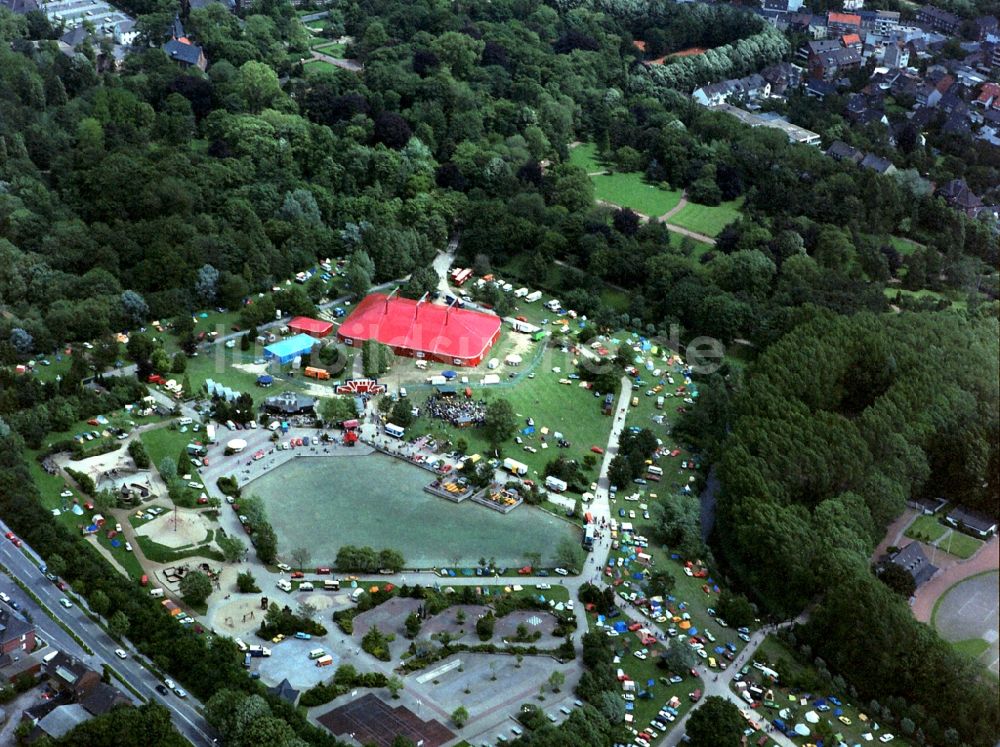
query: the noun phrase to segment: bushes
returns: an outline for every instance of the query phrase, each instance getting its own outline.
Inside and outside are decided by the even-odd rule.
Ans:
[[[377,551],[367,546],[359,547],[351,545],[345,545],[339,549],[336,557],[335,564],[338,570],[344,572],[354,572],[373,573],[383,569],[398,572],[404,567],[405,559],[401,553],[392,549],[384,549]]]
[[[272,601],[256,635],[268,641],[280,633],[288,636],[293,635],[297,632],[303,632],[318,636],[326,635],[328,631],[323,625],[304,615],[295,614],[288,606],[281,608]]]
[[[376,627],[374,626],[363,636],[361,645],[362,649],[379,659],[387,662],[391,660],[391,655],[388,644],[395,640],[395,634],[384,634]]]
[[[128,452],[139,469],[148,469],[151,465],[151,461],[144,445],[140,439],[136,438],[129,445]]]
[[[222,476],[217,479],[217,487],[224,495],[239,498],[242,493],[236,478],[232,476]]]
[[[379,672],[357,673],[351,665],[344,665],[339,667],[330,682],[319,684],[308,690],[301,697],[298,704],[307,708],[325,704],[357,687],[374,688],[387,687],[389,683],[387,676]]]
[[[76,481],[82,492],[90,496],[94,496],[96,491],[96,487],[92,478],[88,475],[68,467],[65,468],[66,473]]]

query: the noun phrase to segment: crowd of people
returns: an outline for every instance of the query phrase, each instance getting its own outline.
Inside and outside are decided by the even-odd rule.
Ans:
[[[463,398],[432,395],[426,400],[425,411],[432,417],[444,420],[458,427],[475,426],[481,425],[485,421],[486,413],[486,402]]]

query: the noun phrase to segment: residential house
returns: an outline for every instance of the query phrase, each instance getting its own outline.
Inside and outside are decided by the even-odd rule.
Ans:
[[[28,737],[29,744],[46,736],[54,740],[59,740],[79,725],[89,720],[90,715],[81,705],[74,703],[59,705],[37,721]]]
[[[801,84],[804,72],[803,68],[788,62],[778,62],[762,70],[760,74],[771,86],[771,95],[783,96],[790,90],[797,89]]]
[[[765,13],[773,13],[784,14],[789,12],[789,0],[763,0],[761,7]]]
[[[841,43],[837,40],[820,39],[809,41],[798,50],[797,55],[804,60],[808,60],[815,56],[835,51],[842,48]]]
[[[973,105],[980,106],[986,109],[992,108],[996,109],[1000,109],[1000,84],[993,82],[987,82],[982,86],[977,97],[973,102]]]
[[[997,521],[982,513],[965,509],[961,507],[957,507],[949,512],[946,516],[946,522],[952,526],[973,535],[984,539],[995,533],[997,529]]]
[[[826,155],[838,161],[844,162],[847,161],[857,164],[861,162],[865,155],[859,150],[839,140],[835,140],[826,151]]]
[[[906,68],[909,64],[909,51],[906,46],[901,43],[897,42],[886,46],[883,61],[883,65],[891,69],[899,69]]]
[[[27,653],[33,651],[36,645],[34,625],[14,616],[11,612],[3,608],[0,612],[0,654],[8,654],[18,650]]]
[[[920,586],[927,581],[937,572],[938,568],[932,564],[923,551],[921,545],[917,542],[910,542],[890,557],[890,562],[906,570],[913,577],[916,587]]]
[[[862,160],[859,165],[863,168],[871,170],[883,175],[890,175],[896,172],[895,166],[887,159],[883,158],[869,152]]]
[[[909,40],[906,45],[912,57],[915,57],[920,60],[928,59],[933,56],[926,39],[921,37],[922,38],[914,38]]]
[[[700,87],[693,92],[692,96],[696,101],[704,106],[709,106],[726,102],[731,98],[757,99],[770,96],[771,86],[760,74],[753,74],[745,78],[728,80]]]
[[[860,33],[861,29],[861,18],[857,14],[830,12],[827,15],[827,21],[828,33],[832,35],[842,35],[852,33]]]
[[[25,14],[32,11],[39,10],[39,5],[37,0],[0,0],[0,7],[4,7],[16,14]]]
[[[852,48],[859,52],[862,52],[862,41],[860,35],[857,33],[852,33],[850,34],[846,34],[841,37],[841,43],[846,48]]]
[[[947,204],[954,209],[964,212],[968,216],[974,218],[983,210],[984,206],[981,199],[970,190],[964,179],[954,179],[939,187],[936,194],[944,198]],[[966,514],[951,512],[959,519]],[[962,512],[961,508],[955,511]]]
[[[35,680],[41,671],[43,654],[48,653],[43,649],[26,655],[18,650],[0,656],[0,682],[12,682],[21,677],[29,677]]]
[[[875,15],[873,27],[875,33],[885,36],[895,30],[899,25],[900,12],[892,11],[878,10]]]
[[[975,32],[975,39],[978,41],[984,41],[989,37],[995,37],[1000,35],[1000,28],[998,28],[998,19],[993,16],[982,16],[974,19],[973,21]]]
[[[934,107],[938,105],[944,95],[951,89],[955,82],[954,77],[949,74],[944,74],[935,81],[932,75],[927,75],[927,82],[917,90],[916,99],[917,103],[922,106]]]
[[[162,48],[169,57],[183,67],[195,67],[204,72],[207,68],[208,62],[202,47],[191,42],[186,36],[180,18],[176,16],[171,28],[171,39],[164,44]]]
[[[850,48],[840,48],[830,52],[812,56],[809,61],[809,71],[811,77],[820,78],[824,80],[832,80],[842,76],[860,67],[862,59],[860,54],[857,50]]]
[[[837,88],[833,83],[815,78],[809,78],[806,83],[806,95],[812,97],[822,100],[828,95],[837,93]]]
[[[918,22],[936,31],[939,31],[951,35],[957,33],[962,22],[960,17],[954,14],[931,5],[928,5],[918,8],[916,17]]]
[[[785,16],[784,21],[786,30],[807,35],[814,40],[821,39],[826,36],[826,21],[824,16],[798,12],[800,13],[790,13]]]

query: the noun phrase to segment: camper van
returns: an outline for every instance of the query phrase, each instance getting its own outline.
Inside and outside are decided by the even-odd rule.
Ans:
[[[546,308],[553,312],[558,312],[561,307],[561,302],[556,299],[552,299],[544,304],[545,308]]]
[[[309,652],[308,656],[310,660],[316,660],[321,658],[326,655],[325,650],[321,648],[317,648]]]
[[[350,599],[352,602],[357,603],[360,599],[364,593],[364,589],[359,587],[355,589],[351,592]]]
[[[314,585],[311,581],[300,582],[298,589],[300,591],[314,591]]]
[[[545,482],[546,488],[555,492],[563,492],[567,490],[568,486],[566,482],[551,475],[546,477]]]
[[[539,300],[542,297],[542,293],[539,291],[533,291],[524,298],[527,303],[532,303]]]
[[[395,438],[402,439],[406,430],[400,426],[396,425],[392,423],[387,423],[385,426],[385,432],[386,434]]]
[[[315,666],[322,667],[329,666],[333,664],[333,658],[329,655],[324,655],[316,660]]]
[[[150,596],[154,598],[162,598],[164,595],[164,590],[158,587],[150,589]]]
[[[290,580],[284,579],[279,579],[276,584],[278,588],[286,592],[290,592],[292,588]]]
[[[325,579],[324,582],[324,590],[329,591],[339,591],[340,587],[340,581],[337,579]]]

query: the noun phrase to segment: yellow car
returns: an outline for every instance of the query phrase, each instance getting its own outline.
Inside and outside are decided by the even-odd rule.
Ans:
[[[842,715],[838,717],[840,722],[841,722],[846,725],[851,725],[852,722],[851,719],[845,716]]]
[[[284,634],[279,634],[272,638],[272,642],[276,644],[281,642],[285,638]]]

